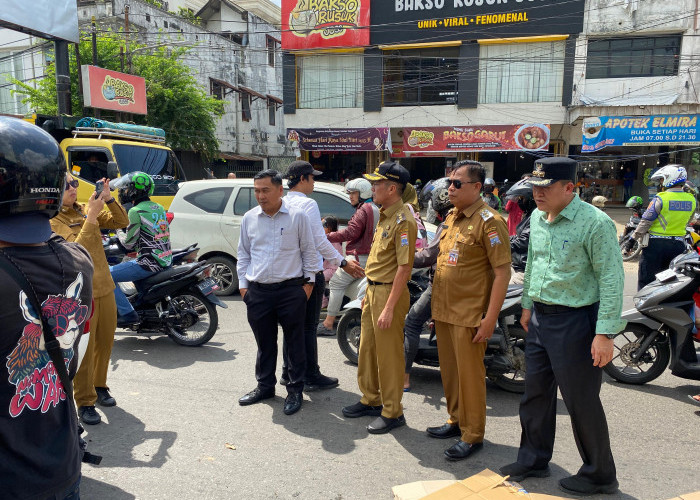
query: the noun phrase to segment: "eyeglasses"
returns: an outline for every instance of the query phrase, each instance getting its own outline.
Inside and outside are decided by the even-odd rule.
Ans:
[[[78,181],[74,179],[66,182],[67,186],[69,186],[76,189],[79,187],[79,181]]]
[[[449,179],[449,183],[450,185],[454,185],[455,189],[461,189],[461,188],[463,184],[476,183],[480,181],[462,181],[458,179]]]

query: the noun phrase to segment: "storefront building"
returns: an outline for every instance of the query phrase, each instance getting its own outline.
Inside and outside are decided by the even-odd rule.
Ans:
[[[321,131],[389,129],[389,139],[384,149],[348,152],[328,144],[312,151],[297,145],[297,153],[339,180],[364,166],[367,171],[385,158],[396,158],[409,169],[414,180],[440,177],[453,162],[469,157],[483,162],[497,182],[516,179],[530,170],[536,158],[553,154],[571,154],[581,161],[580,176],[587,193],[603,193],[613,202],[624,203],[623,176],[629,166],[634,174],[634,191],[643,194],[646,190],[641,176],[648,165],[679,161],[690,165],[695,138],[676,144],[654,140],[650,143],[609,145],[598,151],[583,150],[583,120],[590,118],[693,114],[699,112],[696,86],[700,87],[700,72],[691,55],[698,52],[697,16],[690,16],[696,0],[620,2],[612,4],[603,0],[539,1],[414,0],[330,2],[307,0],[282,0],[284,105],[286,130],[313,129]]]

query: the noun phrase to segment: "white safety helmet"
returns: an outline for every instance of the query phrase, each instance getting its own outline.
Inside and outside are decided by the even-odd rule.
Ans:
[[[371,183],[367,180],[363,178],[358,178],[350,180],[346,183],[345,188],[347,193],[354,192],[359,192],[361,200],[366,200],[372,197]]]
[[[607,198],[601,195],[598,195],[592,198],[591,204],[600,209],[602,209],[605,207],[605,203],[609,200]]]
[[[668,188],[684,183],[687,179],[687,171],[681,164],[671,164],[663,167],[658,170],[651,176],[651,180],[656,180],[661,179],[663,187]]]

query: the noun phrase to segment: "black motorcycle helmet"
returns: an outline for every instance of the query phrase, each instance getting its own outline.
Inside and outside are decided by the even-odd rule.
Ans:
[[[57,214],[61,208],[66,176],[66,166],[64,156],[54,138],[39,127],[21,119],[0,116],[0,240],[18,244],[31,244],[47,241],[51,233],[49,219]]]
[[[151,176],[143,172],[135,171],[122,176],[110,183],[110,186],[118,190],[121,204],[137,204],[150,198],[154,191],[155,184]]]
[[[448,190],[449,186],[449,179],[445,177],[432,182],[433,188],[431,192],[431,198],[432,208],[441,216],[444,221],[448,211],[453,207],[453,205],[449,198]]]
[[[521,210],[527,214],[531,213],[536,207],[534,200],[533,193],[532,184],[528,183],[526,179],[522,179],[509,188],[505,195],[508,197],[517,197],[517,202]]]

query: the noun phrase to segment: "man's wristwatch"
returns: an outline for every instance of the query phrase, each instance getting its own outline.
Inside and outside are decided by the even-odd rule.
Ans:
[[[348,263],[348,261],[347,260],[343,258],[340,263],[339,267],[341,268],[345,267]]]
[[[614,339],[617,335],[618,334],[603,334],[609,339]]]

